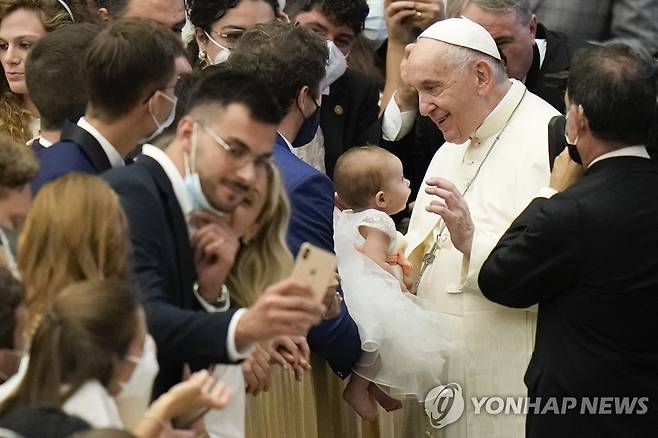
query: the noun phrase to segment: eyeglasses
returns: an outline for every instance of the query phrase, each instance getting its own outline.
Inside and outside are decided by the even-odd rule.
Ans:
[[[227,152],[229,156],[240,168],[252,162],[256,168],[265,168],[271,165],[272,161],[270,155],[257,155],[250,151],[249,148],[243,145],[232,145],[227,142],[220,136],[216,133],[212,131],[200,120],[194,120],[204,131],[213,140]]]

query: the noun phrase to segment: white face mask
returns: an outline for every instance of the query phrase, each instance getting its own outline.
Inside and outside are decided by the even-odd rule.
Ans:
[[[204,210],[221,217],[225,215],[225,213],[212,206],[206,197],[202,189],[200,178],[196,168],[197,142],[197,123],[195,123],[193,128],[192,139],[192,149],[190,154],[184,154],[184,183],[188,198],[192,204],[192,212],[202,210]],[[186,218],[189,224],[190,217]]]
[[[379,49],[388,36],[387,31],[386,20],[385,22],[384,0],[368,0],[369,13],[365,21],[364,29],[362,33],[365,38],[369,41],[373,50]]]
[[[210,64],[215,65],[223,63],[227,61],[231,54],[231,48],[226,47],[219,43],[214,39],[205,31],[204,32],[205,36],[216,46],[220,49],[220,52],[215,56]]]
[[[141,357],[127,356],[125,359],[135,364],[136,366],[132,374],[127,382],[119,382],[121,389],[119,393],[115,398],[123,419],[127,426],[134,421],[138,421],[146,411],[150,403],[153,385],[153,383],[159,371],[159,366],[157,360],[157,351],[155,343],[151,336],[147,335],[144,342],[143,353]]]
[[[344,74],[347,68],[347,64],[346,57],[335,44],[332,40],[328,40],[327,43],[329,50],[329,57],[324,80],[322,84],[323,86],[322,95],[328,95],[329,93],[330,86]]]
[[[156,129],[149,135],[139,140],[139,143],[142,144],[147,143],[153,139],[159,136],[165,129],[171,125],[175,118],[177,101],[177,96],[170,96],[163,92],[158,91],[165,99],[172,103],[172,108],[170,112],[162,123],[159,122],[157,118],[154,114],[152,110],[151,101],[154,96],[150,99],[148,104],[149,112],[156,127]]]

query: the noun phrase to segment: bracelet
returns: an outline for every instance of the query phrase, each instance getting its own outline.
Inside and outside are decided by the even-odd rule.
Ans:
[[[169,425],[169,423],[161,419],[151,415],[145,414],[141,417],[146,420],[150,420],[157,423],[162,429],[166,429]]]
[[[230,306],[230,293],[227,286],[224,284],[221,285],[220,294],[218,298],[215,302],[210,302],[201,294],[198,282],[193,283],[193,293],[205,301],[205,302],[221,311],[227,310]]]

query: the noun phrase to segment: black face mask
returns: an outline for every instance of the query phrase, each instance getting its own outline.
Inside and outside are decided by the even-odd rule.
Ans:
[[[582,161],[575,145],[568,144],[565,138],[566,117],[563,115],[554,116],[549,122],[548,127],[548,136],[549,158],[550,169],[552,170],[556,157],[566,148],[568,148],[571,159],[577,163],[582,165]]]
[[[303,146],[311,142],[315,136],[320,123],[320,107],[313,97],[309,96],[312,100],[316,108],[313,114],[305,119],[296,137],[292,143],[292,146],[296,148]],[[297,102],[299,110],[303,113]]]

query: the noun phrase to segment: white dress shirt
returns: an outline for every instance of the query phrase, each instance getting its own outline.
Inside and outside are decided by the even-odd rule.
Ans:
[[[148,144],[144,144],[142,150],[143,155],[148,156],[158,162],[164,171],[171,183],[177,200],[186,219],[189,218],[192,212],[193,205],[186,191],[183,177],[175,165],[165,152],[155,146]],[[229,324],[226,342],[227,348],[228,356],[231,361],[236,361],[246,359],[250,354],[252,350],[252,346],[247,346],[238,351],[235,340],[235,334],[239,320],[247,310],[245,309],[239,309],[234,314]],[[197,293],[196,297],[204,309],[210,313],[214,313],[221,311],[208,303]]]
[[[409,133],[413,127],[418,110],[415,109],[402,112],[395,100],[395,92],[389,102],[385,110],[382,122],[382,131],[383,139],[387,141],[397,141],[401,139]],[[543,64],[546,54],[547,44],[545,39],[536,39],[535,41],[538,49],[540,58],[539,63],[540,69]]]
[[[113,168],[124,166],[125,162],[123,158],[113,145],[109,141],[106,137],[102,134],[83,117],[81,117],[77,123],[78,126],[86,131],[98,141]]]

